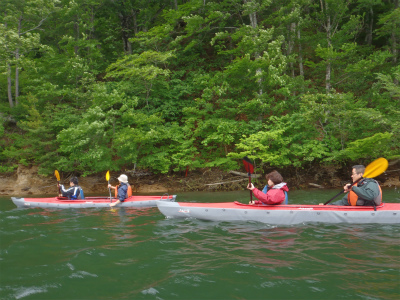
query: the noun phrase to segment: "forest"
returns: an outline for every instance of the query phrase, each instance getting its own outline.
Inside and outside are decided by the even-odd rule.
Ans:
[[[324,166],[339,167],[353,162],[367,163],[378,157],[400,159],[400,15],[399,0],[93,0],[1,0],[0,8],[0,173],[14,172],[19,165],[36,165],[42,175],[52,174],[55,169],[65,172],[75,172],[83,176],[108,171],[133,170],[164,174],[209,168],[224,170],[239,169],[245,156],[249,157],[258,168],[293,168],[300,171],[305,168]]]

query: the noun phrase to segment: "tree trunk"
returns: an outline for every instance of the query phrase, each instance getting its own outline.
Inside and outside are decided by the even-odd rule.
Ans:
[[[392,40],[392,44],[393,62],[392,60],[393,65],[397,65],[398,57],[397,40],[397,36],[399,28],[397,28],[396,23],[395,23],[393,27],[391,38]],[[398,0],[394,0],[394,8],[397,9],[399,8],[399,2]]]
[[[19,91],[19,64],[18,66],[19,60],[19,56],[20,58],[19,52],[19,48],[17,48],[16,51],[15,56],[16,60],[15,73],[15,103],[16,107],[18,105]]]
[[[371,46],[372,45],[373,29],[374,12],[373,11],[372,5],[371,4],[370,11],[370,15],[369,26],[369,30],[367,36],[367,45]]]
[[[10,107],[14,107],[14,105],[12,95],[12,89],[11,72],[11,65],[7,60],[6,66],[7,64],[7,93]],[[7,30],[7,22],[5,22],[4,25]],[[7,13],[5,11],[5,17],[7,17]],[[8,49],[8,47],[6,44],[6,49]],[[6,37],[7,39],[7,36]]]
[[[328,16],[327,23],[327,37],[328,49],[328,53],[326,69],[326,93],[329,93],[331,88],[331,61],[329,53],[331,46],[331,27],[330,16]]]
[[[392,62],[395,67],[397,64],[398,58],[397,39],[396,33],[398,32],[399,28],[398,29],[395,23],[393,29],[391,38],[392,40],[393,57],[393,61]],[[396,10],[397,9],[399,8],[399,2],[398,0],[394,0],[394,4]],[[396,78],[394,78],[394,84],[399,85],[399,80]]]
[[[302,76],[304,77],[303,57],[302,52],[301,39],[301,35],[300,28],[298,25],[297,35],[298,39],[299,51],[299,68],[300,76]]]
[[[288,48],[288,49],[287,53],[289,57],[293,52],[294,44],[294,39],[296,28],[296,23],[291,23],[289,29]],[[294,66],[293,61],[290,61],[289,66],[290,66],[292,78],[296,77],[295,76]]]
[[[15,54],[16,63],[15,70],[15,103],[16,107],[18,105],[19,91],[19,59],[20,57],[19,48],[17,48]],[[22,17],[20,17],[18,21],[18,36],[20,39],[21,35],[21,27]]]
[[[249,14],[250,20],[250,24],[255,30],[257,27],[257,17],[256,12],[253,12]],[[263,93],[263,91],[261,87],[262,80],[261,77],[258,79],[258,83],[260,87],[259,91],[259,95],[262,95]],[[257,76],[261,74],[262,72],[261,68],[259,68],[256,70],[256,74]],[[260,53],[256,52],[253,54],[255,55],[255,59],[258,60],[259,58],[259,54]],[[243,1],[246,5],[247,1],[247,0],[243,0]]]
[[[7,63],[7,82],[8,98],[10,107],[14,107],[14,105],[12,95],[12,90],[11,73],[11,67],[10,63]]]
[[[136,19],[136,15],[133,11],[132,14],[133,15],[125,15],[121,13],[119,15],[121,21],[122,33],[122,37],[124,49],[125,54],[132,54],[132,47],[130,42],[129,39],[131,37],[129,32],[130,32],[131,21],[130,18],[131,16],[135,21]]]

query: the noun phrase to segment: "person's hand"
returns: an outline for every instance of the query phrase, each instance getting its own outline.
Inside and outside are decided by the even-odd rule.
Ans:
[[[253,201],[249,201],[250,206],[251,205],[254,205],[256,203]]]
[[[112,188],[111,184],[108,184],[108,188]]]
[[[117,204],[115,203],[110,203],[109,205],[111,206],[109,207],[113,207]]]
[[[247,189],[251,190],[251,191],[255,188],[253,184],[251,183],[249,183],[247,187]]]
[[[351,184],[346,184],[344,187],[344,192],[349,192],[351,189],[352,188]]]

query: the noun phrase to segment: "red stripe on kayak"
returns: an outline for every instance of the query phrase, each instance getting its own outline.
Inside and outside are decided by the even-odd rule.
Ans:
[[[237,202],[206,203],[176,202],[182,207],[189,207],[212,208],[241,209],[245,209],[247,210],[251,209],[256,210],[307,210],[334,211],[352,211],[356,210],[365,211],[374,210],[374,207],[370,206],[339,206],[317,205],[252,205],[244,204]],[[400,203],[385,203],[376,208],[380,211],[389,210],[400,210]]]
[[[103,203],[110,203],[110,198],[108,197],[87,197],[86,196],[84,200],[78,199],[80,200],[70,200],[64,197],[55,197],[51,198],[24,198],[25,203],[26,202],[30,202],[51,203],[63,203],[67,204],[72,203],[84,203],[88,202]],[[159,200],[164,199],[162,200],[172,199],[173,195],[168,196],[170,197],[164,196],[165,197],[159,196],[133,196],[128,198],[123,202],[139,202],[144,201]],[[115,200],[117,199],[112,199]]]

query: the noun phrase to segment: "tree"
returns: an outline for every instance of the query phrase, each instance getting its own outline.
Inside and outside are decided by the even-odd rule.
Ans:
[[[15,99],[15,105],[18,105],[18,99],[20,92],[19,84],[20,60],[25,54],[34,49],[41,47],[39,34],[35,33],[43,24],[51,13],[55,10],[55,6],[58,0],[20,0],[16,1],[6,0],[0,5],[4,10],[3,23],[1,31],[4,35],[4,43],[2,43],[3,50],[7,71],[8,98],[10,107],[14,106]],[[14,83],[15,89],[14,101],[12,96],[12,83],[11,79],[12,71],[12,67],[14,67],[15,79]]]

